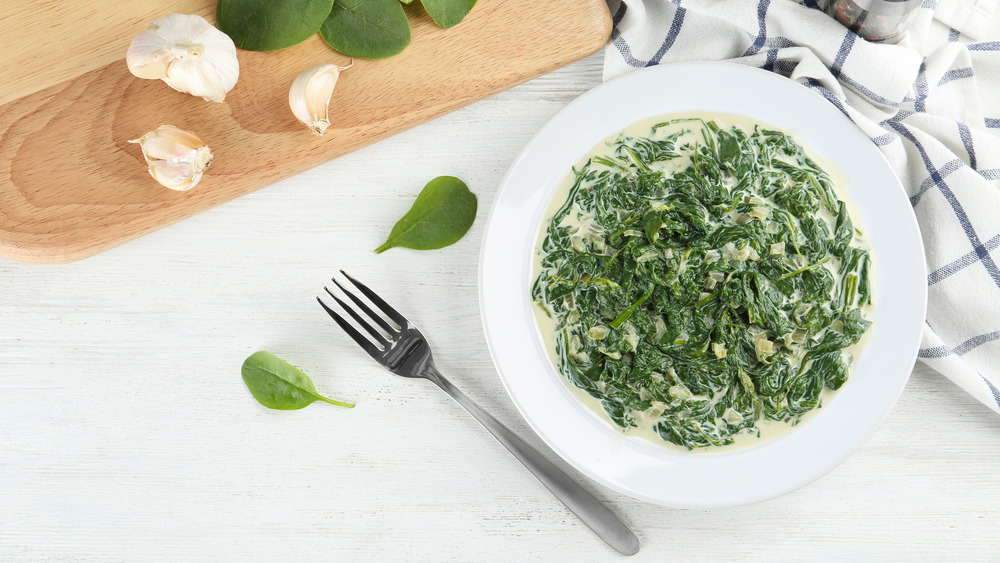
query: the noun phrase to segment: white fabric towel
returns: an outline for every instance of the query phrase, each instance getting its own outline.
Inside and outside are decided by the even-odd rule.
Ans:
[[[987,37],[1000,31],[992,24],[997,0],[939,0],[926,0],[899,44],[874,44],[859,37],[820,10],[816,0],[759,0],[755,2],[731,0],[609,0],[615,28],[605,54],[605,80],[644,66],[686,61],[721,60],[758,67],[784,75],[821,94],[853,120],[883,152],[905,187],[919,223],[927,253],[929,294],[927,319],[919,359],[946,376],[996,412],[1000,412],[1000,102],[1000,42]]]

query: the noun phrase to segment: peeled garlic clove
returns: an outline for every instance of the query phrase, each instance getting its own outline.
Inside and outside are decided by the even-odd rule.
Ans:
[[[129,142],[139,144],[149,168],[150,175],[163,186],[178,191],[186,191],[196,186],[211,163],[213,155],[210,149],[194,134],[171,125],[161,125],[157,129]]]
[[[147,29],[134,38],[128,49],[126,60],[130,72],[137,77],[147,79],[160,79],[176,90],[198,96],[210,101],[222,102],[227,94],[236,84],[239,74],[239,67],[235,45],[228,35],[219,30],[198,15],[172,14],[152,22]]]
[[[321,136],[330,125],[329,114],[329,103],[336,85],[340,72],[353,66],[353,62],[344,68],[333,64],[318,65],[305,70],[293,81],[289,93],[289,103],[292,111],[296,118],[308,127],[313,134]]]

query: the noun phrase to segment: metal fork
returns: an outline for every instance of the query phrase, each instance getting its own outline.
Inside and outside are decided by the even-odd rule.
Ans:
[[[480,407],[440,374],[434,365],[431,348],[422,334],[415,326],[366,286],[340,270],[341,274],[389,320],[372,310],[368,305],[334,278],[333,282],[355,306],[351,306],[324,286],[326,293],[368,333],[368,338],[317,296],[319,304],[367,353],[390,372],[403,377],[428,379],[447,393],[476,419],[561,501],[612,548],[625,555],[633,555],[639,551],[639,540],[632,530],[613,512],[535,449]]]

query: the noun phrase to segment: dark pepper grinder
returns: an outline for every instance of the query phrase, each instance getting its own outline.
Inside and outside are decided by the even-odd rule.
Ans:
[[[829,0],[825,11],[846,27],[864,39],[875,42],[896,42],[901,38],[916,11],[921,5],[923,0]]]

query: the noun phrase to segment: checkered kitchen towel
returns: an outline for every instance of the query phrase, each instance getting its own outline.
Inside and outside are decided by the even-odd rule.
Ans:
[[[605,55],[605,79],[645,66],[682,61],[721,60],[758,67],[787,76],[816,91],[852,119],[884,153],[908,192],[923,234],[929,270],[929,302],[920,359],[946,376],[993,410],[1000,412],[1000,251],[1000,137],[1000,40],[1000,23],[991,26],[997,0],[925,0],[903,40],[894,45],[870,43],[850,32],[821,10],[816,0],[727,0],[609,0],[615,28]]]

